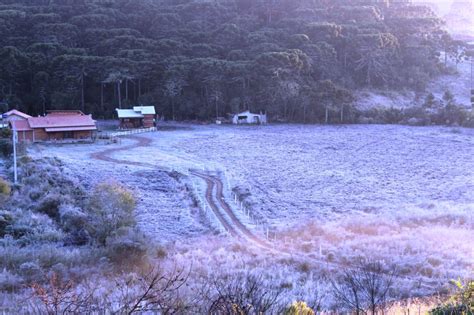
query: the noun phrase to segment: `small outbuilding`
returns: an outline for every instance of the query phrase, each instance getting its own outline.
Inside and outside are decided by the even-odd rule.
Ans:
[[[0,128],[7,128],[9,124],[10,121],[17,120],[26,120],[32,117],[20,111],[14,109],[0,115]]]
[[[233,124],[267,124],[267,115],[262,113],[258,114],[251,113],[250,111],[247,111],[234,115],[232,120]]]
[[[33,117],[29,115],[17,110],[14,109],[2,114],[2,118],[7,121],[18,120],[28,120],[26,119]]]
[[[156,112],[154,106],[136,106],[131,109],[116,109],[118,117],[120,121],[120,128],[123,129],[148,128],[154,127],[156,119]]]
[[[12,120],[9,122],[10,128],[18,133],[18,140],[24,142],[79,142],[92,141],[97,130],[96,121],[92,119],[91,115],[86,115],[81,112],[75,111],[63,112],[59,115],[55,114],[49,114],[39,117],[31,117],[25,120]]]

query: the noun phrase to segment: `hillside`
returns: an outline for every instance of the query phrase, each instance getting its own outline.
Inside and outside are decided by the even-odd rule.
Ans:
[[[354,92],[362,89],[424,91],[426,83],[447,71],[439,56],[439,51],[448,51],[449,58],[457,58],[460,47],[443,29],[443,23],[429,7],[397,1],[366,1],[282,0],[274,1],[222,0],[216,1],[122,0],[42,1],[38,2],[1,0],[0,5],[0,57],[0,97],[10,108],[14,107],[33,114],[42,114],[46,109],[79,108],[100,118],[112,117],[116,108],[138,103],[153,104],[166,118],[207,120],[243,109],[264,110],[274,119],[298,122],[322,122],[329,111],[329,121],[339,122],[337,112],[342,108],[351,113]],[[354,115],[348,115],[346,121],[355,121]]]

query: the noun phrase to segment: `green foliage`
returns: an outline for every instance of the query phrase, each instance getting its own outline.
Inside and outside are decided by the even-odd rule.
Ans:
[[[314,315],[315,313],[305,302],[301,301],[297,301],[293,303],[292,303],[285,312],[285,315]]]
[[[10,195],[11,191],[11,188],[9,184],[4,179],[0,178],[0,196],[2,195],[6,196]]]
[[[8,100],[9,105],[36,115],[48,109],[66,109],[79,108],[100,117],[113,117],[115,108],[145,101],[156,106],[158,113],[170,119],[209,119],[245,109],[256,111],[265,110],[270,116],[283,121],[318,122],[322,121],[339,122],[332,107],[341,107],[336,97],[329,107],[326,101],[318,101],[317,95],[325,92],[318,82],[330,80],[336,88],[350,90],[364,86],[423,89],[426,82],[442,71],[438,58],[438,51],[446,50],[446,56],[458,63],[463,57],[462,46],[441,30],[442,22],[425,6],[406,4],[388,5],[389,1],[248,1],[220,0],[208,2],[192,1],[143,1],[133,2],[115,1],[77,1],[72,4],[55,1],[38,2],[33,7],[30,0],[21,0],[0,9],[0,29],[4,35],[0,39],[0,100]],[[308,88],[316,90],[309,94]]]
[[[474,280],[469,280],[464,283],[460,280],[452,280],[451,283],[454,287],[455,291],[446,304],[438,306],[430,311],[429,314],[433,315],[454,314],[466,315],[470,315],[474,314]]]

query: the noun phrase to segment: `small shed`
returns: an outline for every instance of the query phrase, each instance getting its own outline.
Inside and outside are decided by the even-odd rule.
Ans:
[[[120,121],[120,128],[123,129],[146,128],[154,127],[156,119],[156,112],[154,106],[136,106],[131,109],[116,109],[118,117]]]
[[[252,113],[250,111],[247,111],[234,115],[232,120],[233,124],[267,124],[267,115],[262,113],[258,114]]]
[[[14,109],[2,114],[2,116],[6,121],[19,120],[25,120],[32,117],[32,116],[29,115],[17,110]]]
[[[14,109],[0,115],[0,128],[4,128],[8,127],[10,121],[19,120],[26,120],[31,117],[31,116],[20,111]]]

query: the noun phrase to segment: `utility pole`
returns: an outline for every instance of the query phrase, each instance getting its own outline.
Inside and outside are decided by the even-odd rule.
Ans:
[[[13,130],[13,146],[14,172],[14,183],[15,185],[18,183],[18,179],[17,162],[17,151],[16,147],[17,141],[17,133],[15,127]]]

